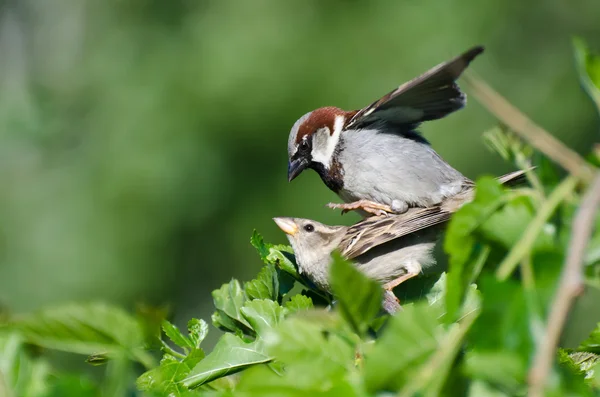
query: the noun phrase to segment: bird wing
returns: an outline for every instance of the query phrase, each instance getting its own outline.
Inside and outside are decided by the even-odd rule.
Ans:
[[[447,198],[443,203],[427,208],[412,208],[403,214],[380,217],[369,217],[348,228],[345,235],[339,245],[342,255],[349,259],[359,256],[372,248],[390,241],[448,221],[453,213],[459,209],[466,203],[472,201],[474,194],[474,186],[469,186],[466,190],[452,197]],[[521,170],[506,174],[497,178],[498,181],[507,186],[513,186],[523,181],[526,171]]]
[[[472,60],[484,50],[480,45],[472,48],[461,55],[449,61],[439,64],[422,75],[402,85],[368,106],[358,111],[345,125],[345,129],[358,128],[379,120],[396,124],[405,124],[414,126],[421,122],[441,118],[463,107],[466,102],[466,97],[455,82]]]
[[[387,242],[432,226],[446,222],[450,219],[451,212],[445,211],[439,206],[425,208],[414,208],[403,214],[384,217],[368,218],[348,228],[346,233],[339,246],[342,254],[349,259],[353,258],[362,254],[374,247]]]

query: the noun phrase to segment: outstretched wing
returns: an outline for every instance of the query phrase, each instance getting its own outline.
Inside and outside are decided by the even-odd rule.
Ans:
[[[415,125],[422,122],[441,118],[463,107],[466,102],[466,96],[459,88],[455,82],[472,60],[484,50],[480,45],[467,51],[461,55],[447,62],[439,64],[422,75],[402,85],[368,106],[360,110],[350,119],[345,128],[358,128],[377,121],[383,121],[395,124],[402,124]]]
[[[446,222],[450,219],[451,213],[446,211],[442,210],[440,206],[425,208],[414,208],[403,214],[384,217],[372,218],[368,218],[350,227],[339,245],[342,255],[350,259],[362,254],[374,247],[387,242],[432,226]]]

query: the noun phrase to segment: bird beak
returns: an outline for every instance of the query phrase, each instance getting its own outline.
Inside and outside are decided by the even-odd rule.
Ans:
[[[283,232],[291,236],[295,235],[298,231],[298,227],[295,222],[291,218],[281,217],[277,217],[272,219],[275,221],[275,222]]]
[[[295,159],[289,162],[288,165],[288,181],[290,182],[294,179],[308,166],[308,162],[307,160],[303,158],[298,158],[300,159]]]

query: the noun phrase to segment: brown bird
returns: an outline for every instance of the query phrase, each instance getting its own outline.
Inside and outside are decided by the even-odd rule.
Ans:
[[[352,226],[330,226],[308,219],[284,217],[274,218],[275,222],[286,234],[294,250],[299,271],[321,289],[330,293],[329,272],[332,251],[339,250],[343,257],[352,261],[360,271],[368,277],[381,283],[386,291],[390,291],[403,282],[420,274],[422,270],[435,264],[435,260],[432,253],[441,231],[454,212],[474,198],[475,189],[472,185],[470,188],[445,200],[440,204],[427,208],[413,208],[402,214],[367,218]],[[523,181],[524,171],[517,171],[498,178],[503,184],[512,185]]]

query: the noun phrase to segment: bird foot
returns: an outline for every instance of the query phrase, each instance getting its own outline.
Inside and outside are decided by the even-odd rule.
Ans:
[[[390,206],[382,204],[367,200],[359,200],[354,202],[348,203],[330,203],[326,205],[332,209],[342,209],[342,214],[354,210],[361,210],[373,215],[378,216],[386,216],[389,214],[394,212]]]
[[[403,310],[399,300],[394,294],[391,290],[385,290],[384,292],[382,306],[385,311],[390,314],[393,314],[399,311]]]

